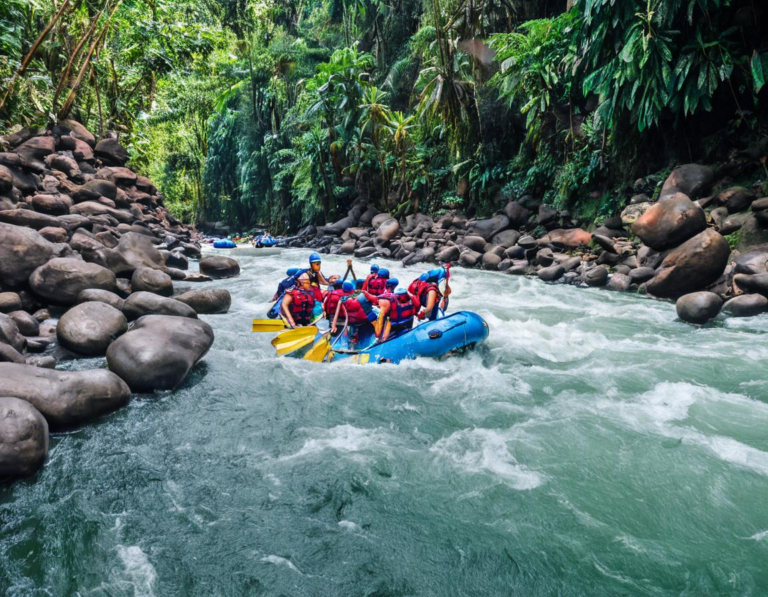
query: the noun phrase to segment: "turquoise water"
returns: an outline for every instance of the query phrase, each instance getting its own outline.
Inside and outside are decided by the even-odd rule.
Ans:
[[[545,285],[537,281],[461,269],[454,270],[452,309],[475,309],[489,321],[492,335],[484,348],[466,357],[392,365],[313,364],[274,356],[269,336],[250,333],[250,319],[262,316],[282,270],[306,260],[306,251],[261,253],[241,252],[242,277],[214,283],[233,292],[233,307],[228,315],[203,317],[216,329],[216,345],[179,391],[135,397],[130,406],[83,429],[54,437],[48,464],[37,477],[0,490],[0,594],[11,596],[451,596],[704,596],[768,595],[768,317],[722,322],[700,330],[676,321],[672,304],[598,290]],[[328,258],[324,272],[343,271],[343,259]],[[419,270],[392,267],[399,279],[410,281]],[[100,359],[77,363],[77,367],[100,366]]]

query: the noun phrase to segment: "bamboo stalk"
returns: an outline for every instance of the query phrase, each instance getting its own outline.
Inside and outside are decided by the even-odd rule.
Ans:
[[[71,0],[64,0],[62,5],[37,38],[28,52],[23,59],[19,69],[14,75],[9,83],[7,88],[0,102],[0,110],[2,110],[15,84],[18,80],[25,72],[38,48],[46,38],[56,23],[64,13]]]

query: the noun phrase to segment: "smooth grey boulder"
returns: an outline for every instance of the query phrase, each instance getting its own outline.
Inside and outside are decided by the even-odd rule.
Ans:
[[[14,320],[18,328],[20,334],[27,336],[37,336],[39,333],[39,322],[30,314],[22,310],[18,310],[7,313],[7,315]]]
[[[125,148],[121,145],[117,139],[111,138],[101,139],[95,146],[94,151],[95,156],[100,159],[108,166],[124,166],[128,159],[128,154]]]
[[[171,316],[149,315],[138,320],[128,332],[110,345],[107,354],[107,362],[109,369],[125,381],[134,392],[150,392],[156,390],[172,390],[182,383],[192,369],[205,355],[213,344],[214,336],[212,328],[203,321]]]
[[[492,217],[487,219],[479,220],[470,223],[467,230],[468,235],[480,236],[489,242],[495,235],[509,227],[510,221],[508,217],[504,214],[497,214]]]
[[[9,345],[19,352],[23,351],[26,341],[19,331],[18,326],[13,318],[5,314],[0,313],[0,343]]]
[[[172,251],[165,255],[165,262],[166,266],[182,270],[187,270],[189,266],[189,258],[180,251]]]
[[[228,312],[231,305],[231,296],[228,290],[224,289],[195,289],[174,297],[177,300],[190,306],[199,314],[219,314]]]
[[[655,276],[655,270],[650,267],[638,267],[630,271],[628,275],[633,283],[640,284],[647,282]]]
[[[130,389],[118,376],[104,369],[81,371],[62,371],[12,363],[0,363],[0,396],[11,396],[25,400],[33,405],[46,419],[50,427],[54,430],[72,428],[85,422],[113,411],[127,404],[130,398]]]
[[[86,356],[101,356],[105,354],[108,347],[113,341],[127,331],[128,323],[124,314],[117,309],[103,302],[83,302],[69,310],[60,318],[56,331],[58,342],[65,348],[73,352]]]
[[[124,301],[123,312],[129,321],[133,321],[145,315],[154,314],[184,317],[191,318],[197,318],[197,314],[191,306],[172,298],[165,297],[149,292],[140,291],[132,294]]]
[[[458,260],[460,256],[460,250],[458,246],[453,245],[444,248],[436,255],[436,259],[439,263],[443,263],[452,262]]]
[[[29,228],[4,223],[0,223],[0,281],[12,287],[16,287],[26,283],[33,271],[50,260],[55,250],[55,246],[36,231]]]
[[[0,362],[6,362],[19,363],[24,364],[26,361],[24,356],[17,350],[11,345],[0,342]]]
[[[482,253],[468,249],[461,253],[459,260],[460,265],[464,267],[474,267],[482,259],[483,255]]]
[[[605,287],[610,290],[622,292],[629,290],[631,283],[629,276],[621,273],[613,273],[610,277]]]
[[[389,217],[378,226],[376,234],[378,239],[381,243],[387,242],[395,238],[400,233],[401,227],[399,222],[396,218]],[[378,215],[374,220],[379,217]]]
[[[111,306],[120,311],[122,311],[124,304],[124,299],[113,292],[99,289],[85,289],[78,295],[77,302],[78,304],[88,302],[100,302]]]
[[[663,250],[677,246],[705,230],[707,226],[705,214],[701,207],[682,194],[676,194],[651,206],[632,226],[632,231],[648,246],[656,250]]]
[[[724,272],[730,253],[730,248],[726,240],[718,233],[711,229],[707,229],[668,253],[657,270],[655,276],[647,284],[647,292],[661,298],[674,298],[703,289],[717,280]]]
[[[49,445],[49,431],[48,424],[43,416],[33,405],[26,401],[15,397],[0,397],[0,477],[22,477],[31,475],[41,468],[47,457]]]
[[[531,211],[524,207],[518,201],[509,201],[503,210],[509,220],[510,226],[517,228],[524,226],[528,221],[531,215]]]
[[[664,183],[660,195],[662,200],[676,193],[682,193],[693,199],[696,199],[705,194],[710,190],[715,180],[716,173],[714,169],[709,167],[696,164],[687,164],[678,167],[671,173]]]
[[[600,287],[604,286],[608,283],[609,273],[608,269],[602,265],[600,266],[594,267],[586,271],[583,275],[583,280],[588,286],[595,287]]]
[[[234,259],[223,256],[218,255],[207,257],[201,260],[199,264],[200,272],[215,279],[229,278],[239,276],[240,272],[240,267],[238,262]]]
[[[483,269],[487,270],[498,271],[499,265],[502,261],[502,257],[492,252],[488,252],[483,254],[482,261],[482,265]]]
[[[21,297],[15,292],[0,292],[0,313],[8,313],[22,309],[22,304]]]
[[[460,241],[462,245],[473,251],[478,252],[484,252],[484,249],[487,242],[483,237],[474,235],[467,235]]]
[[[517,242],[521,236],[519,232],[515,230],[506,230],[495,234],[491,240],[491,243],[507,248],[513,247]]]
[[[86,289],[97,289],[115,291],[117,287],[115,273],[99,265],[72,258],[55,258],[35,270],[30,277],[29,282],[35,294],[56,304],[71,305],[76,304],[79,294]]]
[[[168,274],[161,271],[145,267],[140,267],[135,270],[131,279],[131,285],[134,292],[141,291],[151,292],[167,297],[173,295],[173,285],[171,277]]]
[[[735,259],[735,272],[742,274],[757,274],[768,273],[768,247],[764,246],[742,254]]]
[[[676,302],[676,311],[679,318],[687,323],[698,324],[703,324],[717,316],[721,309],[723,302],[721,298],[715,293],[703,291],[682,295]]]
[[[736,274],[733,280],[735,285],[741,289],[753,293],[757,293],[762,295],[768,297],[768,273],[750,274]]]
[[[555,264],[550,266],[539,269],[537,273],[538,277],[543,281],[547,282],[551,282],[556,281],[563,277],[565,273],[565,269],[563,266]]]
[[[750,317],[762,314],[768,311],[768,299],[760,294],[745,294],[733,298],[727,301],[722,307],[722,311],[734,317]]]

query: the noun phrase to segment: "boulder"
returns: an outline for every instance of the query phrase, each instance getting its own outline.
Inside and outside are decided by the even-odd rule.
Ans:
[[[631,279],[627,275],[620,273],[613,273],[610,277],[606,285],[609,290],[622,292],[626,291],[630,288],[631,284]]]
[[[39,136],[33,137],[15,148],[14,152],[20,156],[29,165],[33,165],[37,168],[44,169],[43,163],[46,157],[55,152],[55,139],[51,136]]]
[[[60,371],[13,363],[0,363],[0,395],[16,397],[31,403],[45,418],[52,430],[68,429],[127,405],[130,398],[130,391],[127,385],[117,376],[109,371],[102,369],[82,371]]]
[[[631,226],[651,208],[655,204],[651,202],[645,202],[641,203],[634,203],[627,206],[621,213],[621,221],[624,226]]]
[[[201,289],[199,290],[191,290],[175,297],[174,299],[192,307],[197,314],[219,314],[228,312],[231,305],[231,296],[228,290],[224,289]]]
[[[64,228],[58,227],[47,227],[40,229],[39,234],[44,238],[50,242],[55,243],[66,243],[69,237],[68,233]]]
[[[702,209],[683,194],[678,193],[656,203],[643,214],[632,226],[632,231],[648,246],[656,250],[662,250],[677,246],[698,234],[706,228],[706,217]]]
[[[730,253],[730,248],[726,240],[714,230],[708,229],[698,234],[667,254],[657,271],[655,277],[647,283],[647,289],[650,294],[663,298],[675,298],[696,291],[704,289],[721,276],[727,264]]]
[[[388,213],[384,212],[385,213],[380,213],[374,216],[371,221],[371,226],[376,229],[382,224],[393,217]]]
[[[720,311],[723,301],[717,294],[705,291],[700,291],[681,296],[676,302],[676,311],[679,318],[686,322],[694,324],[703,324],[717,316]]]
[[[128,159],[128,154],[125,148],[121,145],[117,139],[111,138],[106,138],[98,142],[94,149],[94,153],[97,158],[101,159],[106,166],[113,166],[120,167],[124,166]]]
[[[628,274],[632,282],[639,285],[648,281],[654,277],[656,272],[653,268],[649,267],[639,267],[631,270]]]
[[[332,224],[327,225],[323,228],[323,232],[328,235],[339,236],[349,228],[356,226],[357,222],[356,217],[348,216]]]
[[[156,315],[149,315],[138,320],[129,331],[111,345],[107,352],[107,362],[109,369],[125,380],[134,392],[148,392],[156,390],[172,390],[182,383],[190,371],[204,356],[213,344],[214,336],[212,328],[203,321],[179,317]]]
[[[126,232],[120,237],[117,247],[106,251],[106,261],[109,267],[115,274],[123,276],[132,274],[136,269],[143,267],[161,270],[165,268],[165,261],[161,253],[147,236],[136,232]]]
[[[39,322],[30,314],[22,310],[17,310],[7,313],[7,314],[16,324],[20,334],[30,337],[39,335]]]
[[[514,230],[505,230],[493,236],[491,240],[492,244],[501,246],[505,248],[509,248],[514,246],[518,241],[521,235],[518,231]]]
[[[71,180],[81,182],[83,181],[82,173],[75,159],[74,158],[59,154],[52,154],[46,157],[45,162],[46,166],[53,170],[57,170],[65,175]]]
[[[733,279],[734,284],[740,289],[747,292],[760,294],[764,296],[768,297],[768,273],[760,273],[756,274],[736,274]]]
[[[372,207],[368,207],[364,213],[360,217],[359,221],[359,225],[364,226],[368,226],[372,225],[372,219],[380,213],[376,208]]]
[[[558,213],[556,209],[549,205],[543,203],[539,205],[538,214],[538,221],[539,225],[545,226],[548,224],[555,222],[558,216]]]
[[[9,210],[0,211],[0,221],[8,224],[40,230],[47,227],[60,227],[60,222],[56,217],[38,212],[28,209],[13,209]]]
[[[67,134],[86,143],[91,147],[96,146],[96,139],[94,135],[88,131],[84,125],[72,119],[60,120],[54,127],[53,131],[55,135],[62,136]]]
[[[583,275],[584,282],[589,286],[594,287],[598,287],[605,286],[608,282],[609,276],[609,272],[607,268],[603,266],[597,266],[586,271]]]
[[[678,193],[682,193],[692,199],[696,199],[708,193],[714,183],[716,174],[713,168],[696,164],[687,164],[678,167],[671,173],[664,183],[660,195],[661,199],[665,199]]]
[[[356,240],[351,239],[343,243],[339,248],[338,253],[344,255],[348,255],[353,254],[356,246]]]
[[[26,359],[20,352],[10,345],[0,342],[0,362],[8,362],[24,364],[26,363]]]
[[[68,196],[62,195],[36,194],[29,201],[35,211],[44,214],[55,216],[68,214],[72,203]]]
[[[65,348],[78,354],[92,357],[104,355],[109,345],[116,339],[127,331],[128,324],[126,318],[121,311],[103,302],[90,301],[79,304],[68,311],[60,318],[56,331],[59,343]]]
[[[41,468],[47,457],[49,445],[49,431],[48,424],[43,416],[33,405],[26,401],[15,397],[0,397],[0,477],[22,477],[31,475]]]
[[[35,294],[55,304],[72,305],[76,304],[79,294],[86,289],[98,289],[112,291],[116,291],[116,278],[113,272],[99,265],[72,258],[56,258],[37,268],[30,277],[29,282]]]
[[[716,203],[726,207],[728,213],[732,214],[747,210],[757,197],[754,191],[741,187],[731,187],[718,194],[716,198]]]
[[[750,317],[762,314],[768,311],[768,299],[760,294],[748,294],[735,297],[727,301],[722,308],[723,312],[735,317]]]
[[[195,310],[190,306],[184,303],[174,299],[165,297],[149,292],[140,292],[132,293],[124,302],[123,311],[129,321],[135,320],[145,315],[154,314],[175,316],[193,318],[198,318]]]
[[[547,282],[551,282],[556,281],[563,277],[565,273],[565,268],[559,264],[555,264],[550,266],[539,269],[537,273],[538,277],[543,281]]]
[[[20,295],[15,292],[0,292],[0,313],[8,313],[13,311],[22,310],[22,301]]]
[[[380,243],[384,243],[392,240],[399,234],[401,229],[399,221],[394,218],[390,217],[383,221],[378,227],[376,233],[377,238]],[[378,215],[374,220],[379,217]]]
[[[510,221],[508,217],[504,214],[497,214],[492,217],[487,219],[472,221],[467,228],[467,235],[482,237],[486,242],[491,240],[495,235],[509,227]]]
[[[471,235],[467,235],[460,241],[462,245],[473,251],[478,252],[483,252],[487,241],[483,237],[479,236]]]
[[[240,267],[237,261],[231,258],[217,255],[218,256],[210,256],[205,258],[200,261],[199,266],[200,272],[214,279],[219,279],[239,276],[240,272]]]
[[[445,247],[436,255],[436,259],[438,263],[444,263],[453,262],[459,259],[460,255],[460,248],[455,245],[451,246]]]
[[[510,201],[504,208],[504,212],[509,221],[509,225],[514,228],[519,228],[525,226],[530,218],[531,212],[520,204],[518,201]]]
[[[133,221],[133,215],[128,212],[108,206],[101,202],[93,201],[85,201],[74,205],[70,209],[70,213],[87,217],[104,216],[110,216],[119,222],[125,223],[129,223]]]
[[[0,313],[0,343],[9,345],[19,352],[23,351],[25,347],[26,341],[19,331],[18,326],[13,318],[6,314]]]
[[[574,249],[580,246],[588,246],[592,240],[592,234],[579,228],[574,229],[557,229],[549,231],[547,235],[541,239],[546,242],[559,243],[568,249]]]
[[[476,266],[478,262],[482,259],[483,255],[482,253],[467,249],[461,253],[459,260],[460,265],[464,267],[472,267]]]
[[[77,298],[77,303],[79,304],[89,302],[100,302],[111,306],[120,311],[122,311],[124,304],[124,299],[113,292],[97,289],[88,289],[81,291]]]
[[[173,293],[173,285],[171,277],[168,274],[158,270],[145,267],[140,267],[135,270],[131,279],[131,285],[134,292],[139,291],[153,292],[162,296],[171,296]]]
[[[498,267],[502,260],[502,257],[495,253],[491,252],[486,252],[482,258],[482,265],[483,269],[497,271]]]

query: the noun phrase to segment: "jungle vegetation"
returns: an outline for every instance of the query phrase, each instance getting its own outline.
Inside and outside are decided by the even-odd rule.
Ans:
[[[224,221],[245,230],[260,223],[282,231],[343,216],[357,196],[399,214],[460,209],[472,215],[492,213],[511,198],[535,197],[586,220],[612,213],[625,202],[635,180],[683,162],[725,160],[729,151],[747,151],[766,137],[765,84],[768,73],[768,8],[755,0],[193,0],[4,0],[0,5],[0,133],[22,126],[41,127],[62,117],[76,118],[98,134],[114,130],[130,151],[133,166],[157,182],[174,212],[188,221]]]

